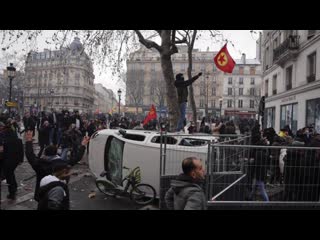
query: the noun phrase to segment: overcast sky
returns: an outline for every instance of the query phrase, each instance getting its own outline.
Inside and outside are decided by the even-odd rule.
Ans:
[[[253,30],[256,32],[251,34],[250,30],[220,30],[223,34],[223,38],[229,40],[228,48],[230,55],[235,59],[239,59],[242,53],[245,53],[247,58],[256,58],[256,42],[258,38],[258,32],[262,30]],[[112,89],[116,93],[119,88],[123,88],[125,87],[116,80],[118,79],[113,79],[111,74],[106,70],[103,72],[100,71],[98,66],[94,65],[95,83],[101,83],[107,88]],[[44,37],[39,38],[36,46],[27,46],[22,44],[16,45],[14,49],[11,49],[6,52],[12,53],[15,51],[17,56],[22,53],[23,48],[27,53],[31,48],[38,47],[38,51],[43,51],[44,48],[54,49],[54,46],[49,46],[45,42],[46,38],[51,38],[53,31],[51,30],[49,31],[45,31]],[[219,41],[221,42],[214,41],[209,37],[203,37],[203,39],[196,42],[195,47],[202,51],[206,51],[209,47],[209,51],[219,51],[222,46],[224,45],[225,41]],[[0,50],[0,71],[7,66],[4,65],[8,64],[3,58],[3,51]],[[222,40],[222,38],[218,36],[217,40]]]

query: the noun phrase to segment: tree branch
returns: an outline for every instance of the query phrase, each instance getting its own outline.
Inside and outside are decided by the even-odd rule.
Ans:
[[[155,48],[156,49],[160,52],[162,51],[162,48],[156,43],[154,41],[148,40],[145,39],[142,34],[139,30],[134,30],[138,37],[139,38],[139,42],[149,49],[151,48]]]

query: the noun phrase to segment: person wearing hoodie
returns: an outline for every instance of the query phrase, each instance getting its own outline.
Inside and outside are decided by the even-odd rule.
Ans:
[[[180,117],[178,122],[176,131],[178,132],[184,128],[184,124],[186,111],[186,106],[188,99],[188,86],[190,85],[202,75],[201,71],[200,73],[188,80],[184,81],[184,78],[182,73],[177,74],[176,77],[175,86],[177,89],[178,96],[178,100],[180,112]]]
[[[52,165],[54,161],[58,160],[62,160],[60,156],[57,153],[57,147],[53,145],[49,145],[49,146],[45,148],[44,153],[45,156],[41,158],[36,157],[34,153],[32,142],[32,131],[28,131],[25,135],[26,146],[25,147],[26,158],[33,169],[36,173],[36,183],[34,199],[39,202],[39,192],[40,182],[42,178],[52,173]],[[72,166],[81,160],[84,154],[87,145],[89,141],[89,137],[85,136],[82,141],[81,145],[78,151],[78,155],[75,155],[69,159],[65,160],[68,164]]]
[[[70,202],[68,185],[64,181],[68,180],[71,174],[70,172],[71,166],[66,163],[65,161],[61,160],[57,160],[53,162],[53,171],[52,175],[45,176],[40,182],[38,210],[70,210]]]
[[[205,195],[202,186],[204,182],[205,177],[205,173],[202,164],[201,159],[194,157],[189,157],[184,159],[182,163],[183,174],[180,174],[176,180],[172,180],[170,189],[166,192],[165,199],[166,205],[169,210],[207,210]]]

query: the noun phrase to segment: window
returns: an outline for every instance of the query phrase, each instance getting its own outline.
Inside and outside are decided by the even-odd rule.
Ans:
[[[254,96],[255,94],[255,89],[254,88],[250,88],[250,96]]]
[[[274,75],[273,78],[272,84],[272,88],[273,90],[272,91],[273,95],[277,94],[277,75]]]
[[[233,100],[229,99],[227,101],[227,106],[228,108],[232,107],[232,101]]]
[[[239,96],[242,96],[243,94],[243,88],[239,88]]]
[[[316,52],[315,52],[311,54],[307,57],[307,81],[308,83],[311,82],[315,81],[316,71]]]
[[[250,100],[250,108],[254,108],[254,100]]]
[[[243,100],[239,99],[241,100],[238,100],[238,107],[241,108],[243,107]]]
[[[136,141],[143,141],[145,140],[145,136],[143,135],[131,134],[127,134],[126,135],[125,130],[122,135],[123,138]]]
[[[151,66],[151,71],[154,72],[155,72],[155,63],[152,63]]]
[[[175,137],[167,136],[162,136],[163,139],[162,140],[163,143],[169,144],[173,145],[177,143],[177,139],[173,138]],[[161,143],[161,136],[156,136],[152,138],[151,141],[153,143]]]
[[[286,90],[288,90],[292,89],[292,66],[291,66],[287,68],[286,69]]]
[[[203,85],[201,86],[200,87],[200,95],[206,95],[205,89],[206,90],[204,85]]]
[[[211,108],[215,108],[216,107],[216,103],[215,100],[211,100]]]
[[[306,126],[308,126],[312,125],[317,133],[320,133],[320,98],[318,98],[316,99],[308,100],[306,104],[307,109],[306,112]]]
[[[265,69],[266,71],[269,67],[269,47],[267,47],[265,51],[265,57],[264,55],[265,61],[264,60],[265,63]]]
[[[229,77],[228,80],[228,84],[232,84],[232,77]]]
[[[275,38],[273,42],[273,49],[276,49],[278,46],[278,38]]]
[[[154,87],[150,87],[150,94],[153,95],[154,93]]]
[[[268,78],[265,82],[265,97],[268,97]]]
[[[179,144],[179,145],[188,146],[203,146],[207,145],[208,142],[204,140],[195,139],[185,138],[183,139],[182,139],[180,143]]]
[[[266,119],[264,122],[264,128],[275,128],[275,107],[270,107],[272,108],[266,108],[265,110],[265,114],[264,118]]]
[[[244,67],[239,67],[239,74],[243,75],[244,73]]]
[[[253,85],[255,84],[255,78],[251,78],[250,84]]]
[[[228,95],[231,96],[232,94],[232,88],[228,88]]]
[[[256,71],[255,67],[250,67],[250,75],[255,75],[255,71]]]
[[[241,84],[242,86],[243,82],[243,77],[240,77],[239,80],[239,84]]]
[[[214,86],[212,89],[212,96],[215,96],[216,94],[216,88]]]
[[[199,107],[204,107],[204,101],[205,103],[204,99],[200,99],[200,103]]]
[[[290,104],[286,105],[282,105],[281,107],[280,124],[280,129],[287,125],[289,125],[289,126],[294,134],[297,130],[297,116],[298,104]]]
[[[205,65],[203,64],[201,64],[201,71],[203,71],[204,73],[205,69]]]
[[[185,70],[185,64],[183,62],[180,67],[182,67],[180,69],[183,73]]]

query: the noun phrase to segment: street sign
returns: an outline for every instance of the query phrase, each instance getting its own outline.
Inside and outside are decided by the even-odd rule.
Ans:
[[[9,107],[17,107],[18,105],[18,103],[16,102],[6,102],[6,106]]]

